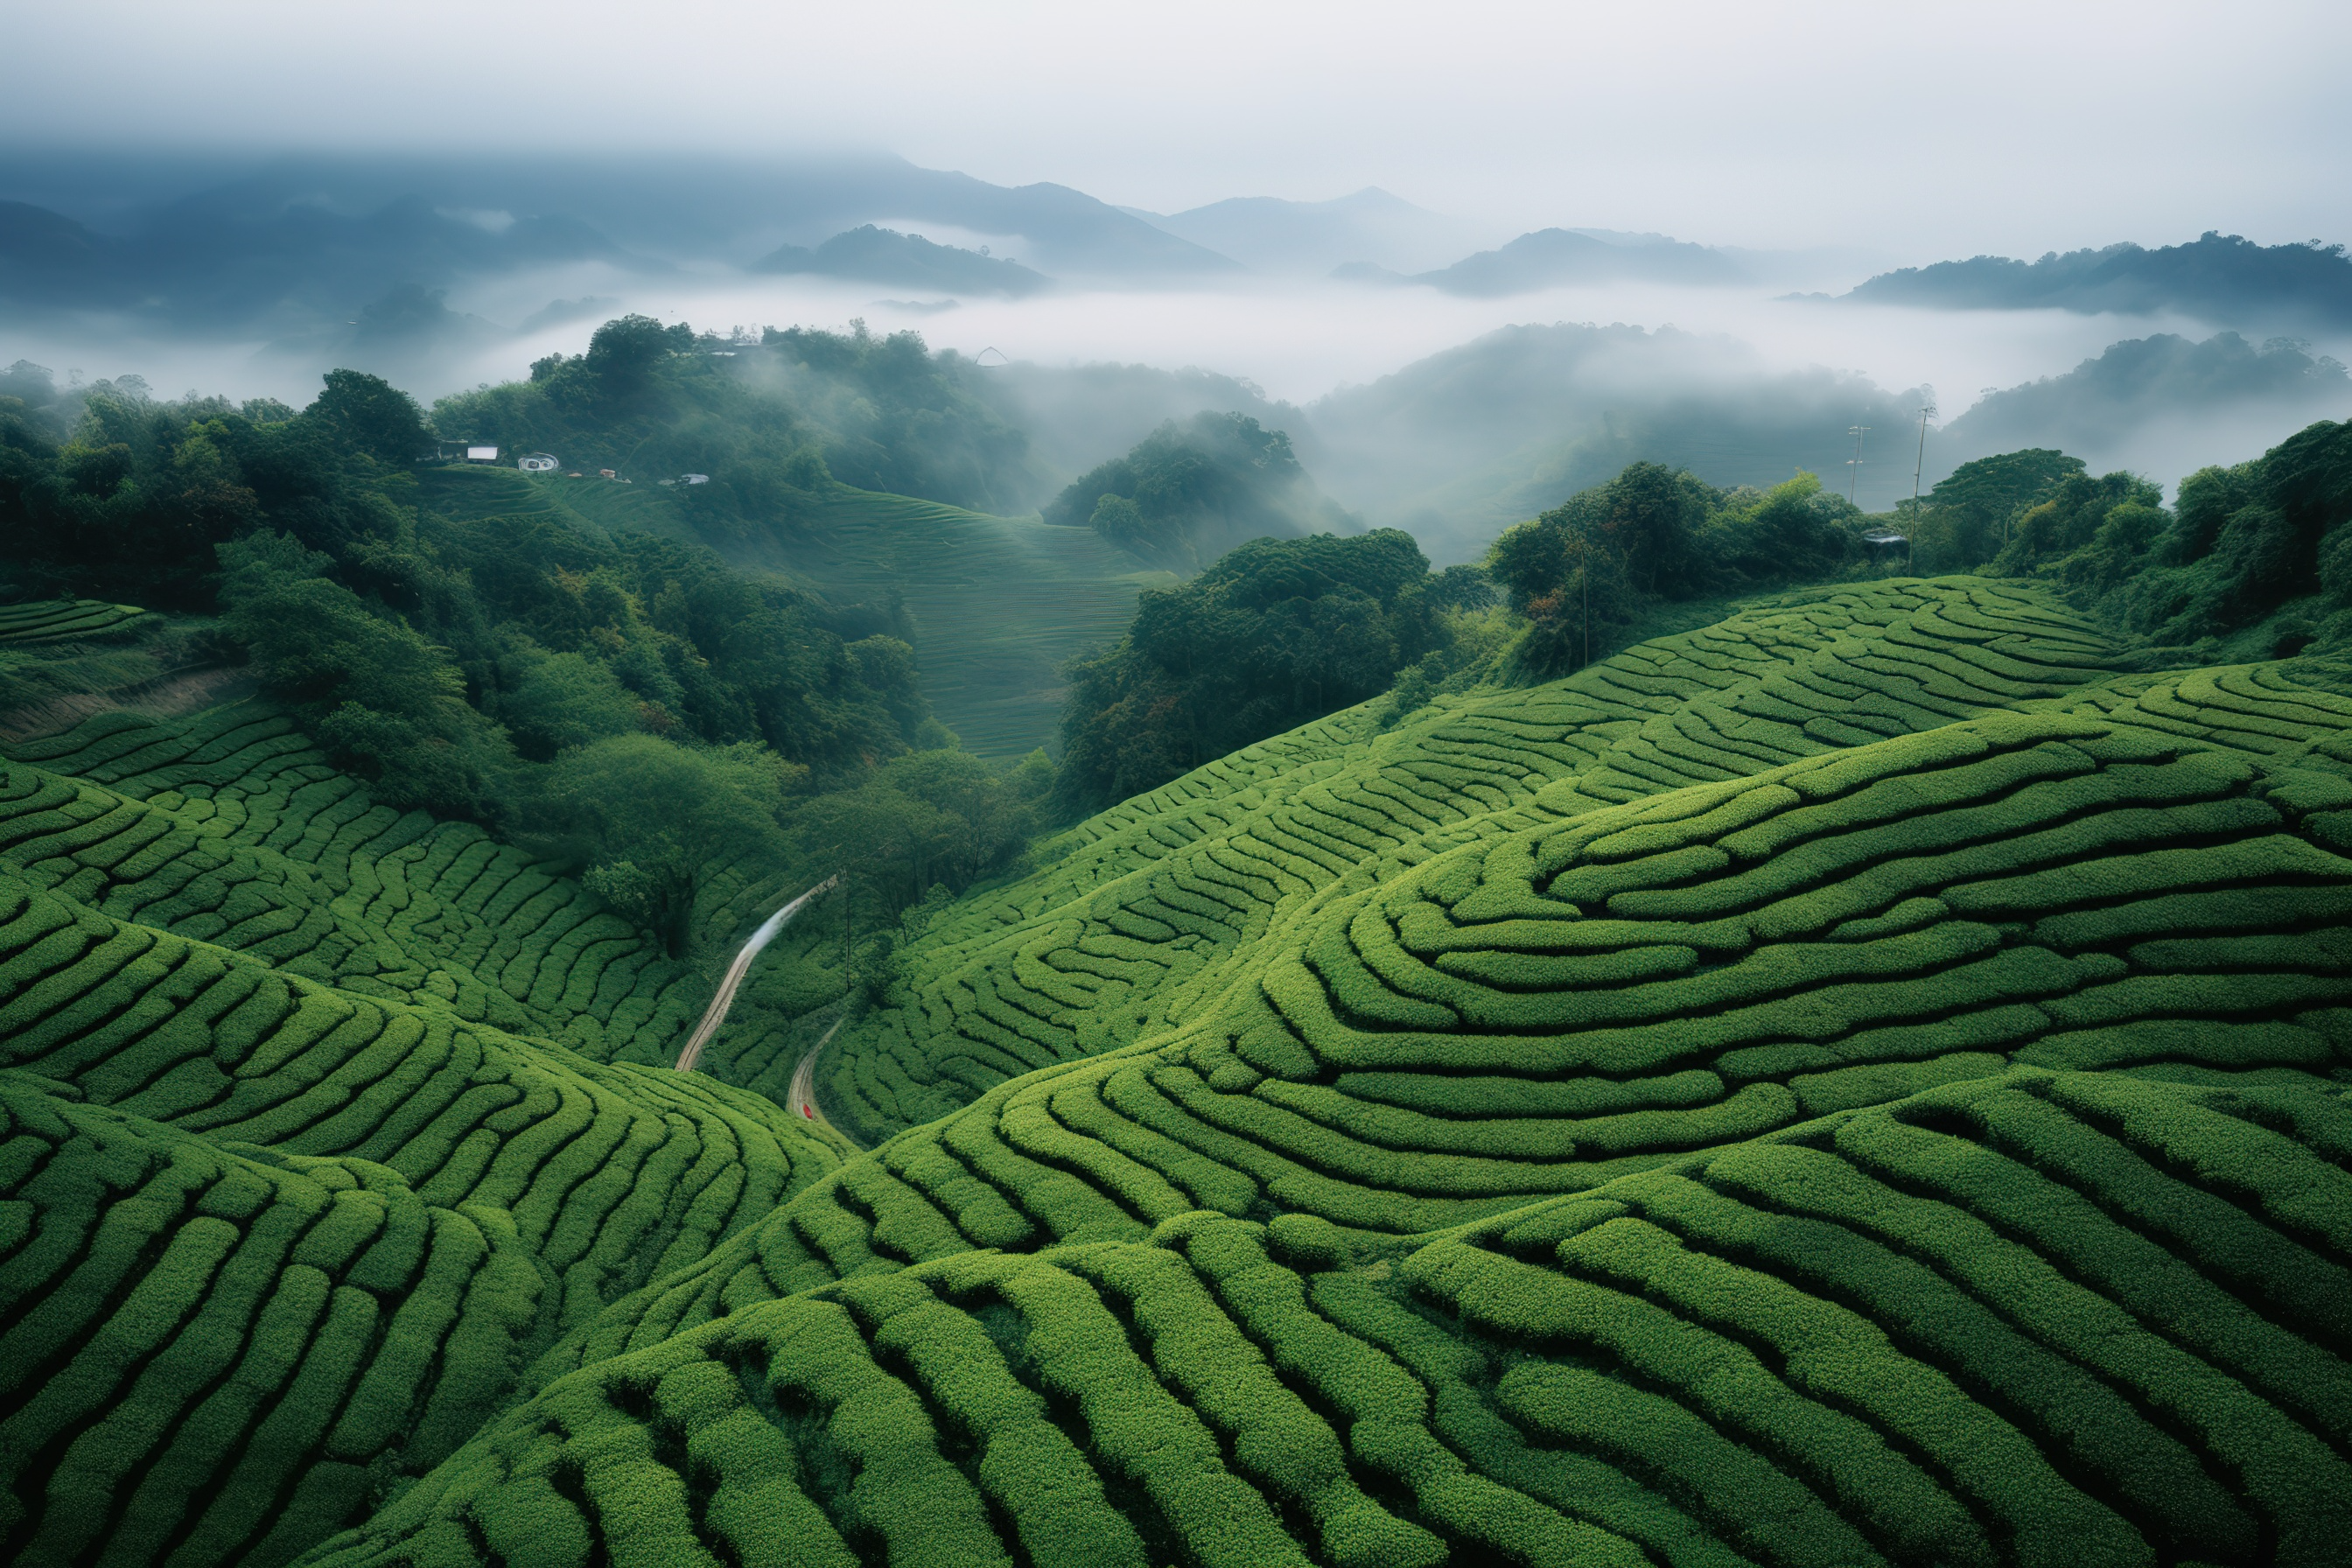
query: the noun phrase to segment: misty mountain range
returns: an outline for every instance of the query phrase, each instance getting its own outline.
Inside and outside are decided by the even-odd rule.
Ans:
[[[2352,327],[2352,263],[2344,246],[2317,241],[2266,247],[2210,230],[2194,242],[2152,249],[2128,242],[2100,248],[2046,254],[2032,263],[1989,255],[1874,276],[1841,298],[1846,301],[1959,310],[2060,309],[2083,313],[2152,314],[2170,310],[2251,328],[2279,326],[2331,329]]]
[[[2341,363],[2283,338],[2256,346],[2233,331],[2196,342],[2170,333],[2118,342],[2064,374],[1991,392],[1946,426],[1930,419],[1922,447],[1919,411],[1934,400],[1927,388],[1886,389],[1859,375],[1820,369],[1778,370],[1732,339],[1664,329],[1559,323],[1507,327],[1415,363],[1366,385],[1341,389],[1286,415],[1302,460],[1328,490],[1371,524],[1406,527],[1440,563],[1475,558],[1500,531],[1642,458],[1687,468],[1711,484],[1770,486],[1802,467],[1872,508],[1885,508],[1969,459],[2030,447],[2061,447],[2101,471],[2127,468],[2168,481],[2207,463],[2236,461],[2307,423],[2352,412],[2352,379]],[[1866,426],[1860,473],[1851,471],[1853,426]]]
[[[1769,258],[1649,235],[1556,227],[1503,239],[1372,188],[1327,203],[1240,197],[1171,215],[1118,208],[1065,186],[1004,187],[883,157],[767,164],[681,158],[616,162],[300,159],[241,169],[220,162],[0,157],[0,320],[106,314],[226,341],[263,336],[283,365],[356,364],[421,386],[447,357],[499,349],[516,331],[618,315],[634,283],[768,274],[830,277],[950,296],[1024,299],[1064,286],[1094,289],[1216,287],[1255,277],[1328,278],[1492,300],[1567,285],[1652,284],[1758,289]],[[1040,485],[1082,472],[1171,419],[1235,411],[1289,432],[1307,469],[1367,524],[1409,527],[1440,563],[1475,556],[1499,530],[1643,458],[1687,466],[1711,483],[1770,485],[1802,466],[1845,489],[1851,426],[1871,428],[1859,485],[1866,505],[1909,493],[1924,389],[1888,390],[1856,374],[1776,367],[1729,337],[1556,322],[1509,326],[1300,406],[1273,402],[1248,382],[1202,370],[1017,363],[985,372],[1038,460]],[[1967,458],[2028,446],[2059,446],[2094,464],[2175,477],[2201,462],[2234,460],[2298,422],[2344,414],[2352,391],[2341,363],[2259,331],[2265,321],[2352,322],[2352,265],[2338,247],[2265,247],[2213,235],[2162,250],[2126,245],[2027,263],[1980,258],[1872,277],[1834,305],[2178,312],[2252,331],[2128,339],[2066,373],[1992,394],[1928,439],[1927,483]],[[451,293],[478,279],[517,279],[509,300],[543,279],[568,293],[512,328],[451,306]]]
[[[1505,239],[1371,187],[1326,203],[1239,197],[1168,216],[1114,206],[1064,185],[1003,186],[881,155],[765,163],[683,156],[613,159],[307,156],[242,164],[225,158],[20,153],[0,159],[0,308],[21,313],[110,311],[173,330],[247,336],[356,323],[404,289],[429,290],[568,266],[646,279],[725,269],[817,275],[967,295],[1026,296],[1062,283],[1109,289],[1227,283],[1250,274],[1327,277],[1494,300],[1563,286],[1627,283],[1728,287],[1754,284],[1771,272],[1768,257],[1645,235],[1554,226]],[[2352,266],[2340,247],[2265,246],[2210,233],[2193,243],[2151,250],[2131,243],[2025,262],[1985,256],[1878,274],[1838,299],[1853,304],[2186,313],[2224,327],[2352,326]]]
[[[349,313],[402,284],[434,288],[560,264],[599,263],[618,274],[666,275],[680,265],[821,271],[874,281],[972,288],[978,277],[1004,292],[1025,273],[1144,284],[1239,273],[1238,263],[1077,192],[1051,184],[1009,188],[884,157],[754,164],[706,158],[465,163],[450,159],[286,158],[257,170],[95,156],[0,160],[0,302],[23,308],[121,310],[177,326],[245,333],[288,310]],[[901,231],[912,221],[969,244],[944,245]]]

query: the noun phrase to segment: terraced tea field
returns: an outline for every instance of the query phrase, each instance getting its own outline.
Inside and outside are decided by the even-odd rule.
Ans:
[[[109,714],[54,741],[19,747],[0,778],[0,1531],[9,1562],[282,1562],[433,1465],[499,1405],[532,1356],[612,1300],[701,1254],[839,1163],[842,1147],[762,1098],[662,1068],[709,986],[567,883],[474,830],[377,806],[271,712],[240,705],[167,724]]]
[[[2033,591],[1961,578],[1792,594],[1549,685],[1449,697],[1383,733],[1368,707],[1244,752],[1080,826],[1028,878],[965,898],[907,947],[893,1004],[841,1027],[819,1061],[825,1112],[877,1145],[840,1161],[789,1142],[780,1107],[631,1065],[681,1018],[651,973],[611,1005],[464,923],[513,927],[437,877],[400,875],[460,913],[396,929],[382,889],[327,852],[342,832],[232,831],[345,886],[299,955],[253,921],[197,931],[132,844],[82,858],[80,817],[9,859],[26,891],[1,1023],[13,1069],[0,1336],[26,1413],[0,1420],[12,1554],[37,1562],[283,1561],[324,1564],[2340,1564],[2352,1521],[2352,703],[2274,666],[2163,672]],[[122,732],[9,774],[176,813],[194,777]],[[404,1024],[478,1042],[462,1089],[405,1055],[368,1043]],[[444,1003],[375,998],[445,952],[476,982]],[[579,1097],[572,1142],[529,1118],[537,1073]],[[257,1011],[168,942],[288,989]],[[727,1205],[682,1196],[698,1171],[741,1168]],[[381,1279],[466,1279],[413,1312]],[[338,909],[385,927],[385,948],[345,952]],[[701,1162],[662,1168],[655,1117]],[[339,1204],[385,1218],[346,1248]],[[239,1489],[253,1454],[298,1455]],[[722,1119],[745,1153],[708,1160]],[[308,1377],[330,1397],[271,1401]]]
[[[836,1117],[869,1142],[943,1114],[1016,1074],[1078,1058],[1171,1026],[1236,985],[1270,950],[1301,948],[1331,899],[1396,876],[1456,847],[1685,787],[1744,781],[1768,769],[1998,712],[2077,713],[2115,720],[2157,744],[2185,742],[2248,758],[2339,770],[2352,741],[2352,707],[2331,696],[2292,693],[2272,671],[2134,675],[2126,650],[2032,593],[1972,579],[1807,592],[1757,605],[1717,626],[1654,640],[1562,682],[1444,700],[1383,734],[1362,709],[1247,749],[1085,823],[1045,852],[1063,857],[1041,875],[960,904],[908,956],[904,1005],[845,1035],[831,1055],[826,1087]]]
[[[148,614],[139,607],[74,599],[48,599],[0,606],[0,645],[34,646],[64,642],[117,632]]]

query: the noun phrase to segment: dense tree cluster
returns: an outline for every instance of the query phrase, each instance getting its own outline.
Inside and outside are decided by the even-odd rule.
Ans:
[[[2299,432],[2258,458],[2231,467],[2203,468],[2181,481],[2172,510],[2162,510],[2158,488],[2132,475],[2069,476],[2045,500],[2021,514],[1991,571],[2052,578],[2134,632],[2164,646],[2251,638],[2233,652],[2247,658],[2282,657],[2305,648],[2332,653],[2352,646],[2352,422],[2322,422]]]
[[[1561,506],[1504,532],[1492,549],[1487,568],[1516,610],[1531,623],[1517,649],[1521,665],[1539,678],[1564,673],[1614,651],[1613,634],[1633,621],[1645,602],[1732,591],[1745,585],[1813,579],[1835,574],[1864,556],[1858,532],[1864,514],[1803,472],[1768,491],[1744,486],[1726,492],[1706,485],[1686,470],[1638,461],[1606,484],[1580,492]]]
[[[1061,785],[1064,800],[1089,810],[1149,789],[1218,756],[1385,691],[1400,670],[1455,641],[1449,614],[1485,604],[1485,582],[1473,568],[1454,568],[1434,575],[1411,536],[1394,529],[1349,537],[1323,534],[1291,540],[1260,539],[1239,547],[1177,590],[1145,592],[1129,635],[1102,656],[1073,667]]]
[[[1915,568],[1929,574],[1971,569],[1987,562],[2007,545],[2012,521],[2050,497],[2062,483],[2086,471],[2081,460],[2052,448],[2028,448],[1970,460],[1937,483],[1905,522]]]
[[[93,592],[153,606],[202,609],[211,603],[215,548],[268,521],[310,548],[341,553],[361,539],[397,530],[400,513],[387,489],[431,440],[415,402],[375,378],[346,370],[331,373],[320,398],[299,415],[268,399],[236,406],[219,397],[158,403],[135,376],[59,395],[44,372],[21,363],[11,370],[0,409],[0,572],[18,593]]]
[[[952,351],[929,352],[920,335],[908,330],[877,337],[858,319],[845,333],[804,327],[765,331],[762,354],[751,355],[740,373],[751,384],[781,388],[821,432],[824,459],[835,478],[857,488],[933,500],[982,512],[1016,515],[1035,508],[1050,482],[1005,395],[972,361]]]
[[[639,481],[699,472],[709,482],[682,489],[677,499],[704,535],[721,543],[764,526],[791,526],[806,516],[835,481],[987,511],[1017,512],[1034,504],[1045,483],[996,393],[970,361],[948,351],[934,355],[914,331],[875,337],[860,321],[844,334],[812,329],[769,330],[759,341],[706,333],[634,314],[604,323],[582,355],[551,355],[533,363],[530,379],[446,397],[435,405],[433,420],[445,437],[558,453],[572,467],[611,467]]]

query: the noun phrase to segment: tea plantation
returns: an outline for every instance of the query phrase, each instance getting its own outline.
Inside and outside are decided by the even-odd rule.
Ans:
[[[283,1562],[436,1462],[502,1404],[530,1358],[612,1300],[698,1257],[839,1163],[843,1150],[767,1100],[656,1067],[698,1013],[709,986],[592,900],[479,832],[377,806],[270,711],[231,706],[172,724],[111,715],[19,751],[0,777],[0,1524],[9,1562]]]
[[[2281,677],[2263,670],[2134,676],[2123,647],[2033,591],[1977,579],[1808,591],[1754,606],[1719,625],[1645,644],[1579,675],[1548,685],[1444,699],[1381,733],[1371,705],[1248,749],[1090,820],[1045,851],[1063,855],[1045,873],[961,903],[910,953],[902,1004],[845,1038],[829,1059],[835,1115],[868,1142],[944,1113],[1011,1077],[1135,1039],[1194,1013],[1265,945],[1298,946],[1335,889],[1388,879],[1454,847],[1685,786],[1743,779],[1772,767],[1999,711],[2077,712],[2117,719],[2135,733],[2282,762],[2335,748],[2352,758],[2352,704],[2280,689]]]
[[[377,808],[266,713],[230,708],[168,725],[104,719],[13,758],[0,814],[0,1525],[11,1562],[362,1565],[1169,1564],[2339,1564],[2352,1531],[2352,703],[2294,665],[2164,671],[2032,588],[1958,578],[1786,595],[1548,685],[1450,695],[1383,728],[1378,701],[1227,758],[1048,843],[1036,871],[949,905],[902,951],[891,995],[826,1047],[826,1111],[876,1146],[848,1154],[761,1097],[656,1068],[705,993],[626,927],[481,834]]]
[[[35,646],[62,642],[115,632],[147,615],[138,607],[84,600],[51,599],[0,606],[0,645]]]

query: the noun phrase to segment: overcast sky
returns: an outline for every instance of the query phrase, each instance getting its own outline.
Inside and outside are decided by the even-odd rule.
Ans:
[[[1658,229],[1708,242],[1756,245],[1870,244],[1908,255],[2182,240],[2211,226],[2267,241],[2352,237],[2352,5],[2324,0],[1761,3],[1758,0],[1446,0],[1446,4],[1000,0],[996,4],[408,0],[398,5],[278,0],[82,0],[42,5],[6,0],[8,48],[0,52],[0,136],[20,150],[51,141],[304,147],[667,147],[753,153],[873,146],[1006,184],[1054,180],[1118,203],[1170,211],[1237,194],[1318,199],[1374,183],[1429,207],[1517,227],[1550,224]]]

